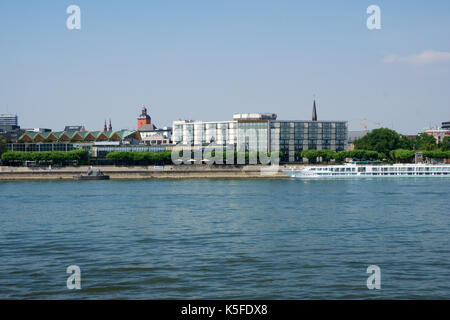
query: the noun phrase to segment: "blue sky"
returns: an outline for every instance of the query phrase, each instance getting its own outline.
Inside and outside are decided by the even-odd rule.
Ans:
[[[170,125],[175,119],[222,120],[231,119],[234,112],[275,112],[279,119],[310,119],[313,95],[317,97],[319,120],[348,120],[353,123],[365,118],[404,133],[416,133],[424,127],[450,120],[450,1],[242,1],[61,1],[27,1],[18,0],[0,2],[0,113],[18,113],[21,127],[48,127],[59,131],[66,125],[84,124],[89,130],[102,129],[104,120],[111,118],[114,129],[134,128],[142,105],[149,106],[151,116],[157,126]],[[76,3],[81,9],[81,30],[67,30],[66,25],[66,7]],[[371,3],[381,7],[381,30],[368,30],[366,26],[366,9]],[[362,129],[357,124],[350,129]]]

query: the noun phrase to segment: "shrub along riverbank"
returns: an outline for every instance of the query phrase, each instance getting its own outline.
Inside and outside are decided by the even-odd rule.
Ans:
[[[105,159],[111,161],[116,165],[160,165],[173,164],[172,157],[172,152],[168,151],[160,152],[156,153],[152,152],[125,152],[119,151],[108,153]],[[239,158],[244,160],[245,164],[250,164],[253,159],[260,159],[259,152],[251,153],[248,152],[244,153],[230,151],[228,152],[216,152],[214,151],[205,153],[200,159],[197,158],[195,152],[193,152],[187,156],[183,156],[183,152],[181,150],[175,160],[189,161],[190,159],[201,160],[215,160],[222,158],[223,163],[226,163],[227,159],[233,159],[234,163],[238,163]],[[271,157],[271,153],[264,154],[267,158]]]
[[[171,155],[171,151],[155,152],[139,152],[119,151],[115,151],[117,152],[112,152],[106,155],[106,159],[113,162],[116,165],[159,165],[172,164]]]
[[[414,156],[417,151],[400,149],[391,151],[388,155],[380,152],[369,150],[352,150],[335,152],[331,150],[306,150],[294,153],[295,162],[302,162],[303,157],[307,159],[309,163],[316,163],[321,162],[328,163],[331,161],[338,163],[342,163],[347,158],[364,161],[414,161]],[[173,164],[170,151],[156,153],[150,152],[111,152],[105,158],[117,165],[156,165]],[[232,163],[245,162],[242,164],[249,164],[254,163],[255,159],[258,163],[262,162],[259,152],[238,152],[234,151],[224,152],[217,152],[213,151],[204,154],[203,160],[216,160],[222,158],[222,163],[227,163],[227,158],[234,161]],[[430,151],[422,151],[424,156],[433,159],[441,159],[450,158],[450,151],[432,150]],[[289,157],[281,152],[279,153],[280,163],[288,163]],[[184,157],[188,159],[197,159],[193,151],[190,157]],[[264,158],[268,159],[273,155],[270,153],[266,153]],[[178,159],[183,159],[183,153],[180,152]]]
[[[416,151],[412,150],[398,149],[390,151],[388,155],[376,151],[364,150],[353,150],[336,152],[331,150],[306,150],[299,152],[295,152],[295,162],[299,163],[304,158],[308,159],[308,163],[328,163],[332,161],[336,163],[342,163],[347,158],[363,161],[374,161],[379,160],[384,161],[413,162]],[[85,165],[89,164],[89,155],[87,150],[74,150],[69,152],[62,152],[58,151],[48,152],[24,152],[8,151],[2,154],[1,158],[3,165],[16,166],[26,165],[28,161],[36,165]],[[119,165],[168,165],[173,164],[171,151],[157,152],[138,152],[118,151],[107,154],[106,159],[110,164]],[[224,164],[227,163],[227,159],[232,160],[234,164],[253,164],[256,160],[258,164],[263,162],[258,152],[250,153],[231,152],[217,152],[213,151],[204,154],[201,160],[216,160],[222,158]],[[450,151],[434,150],[423,151],[423,157],[438,160],[450,158]],[[279,154],[281,163],[286,163],[289,157],[281,152]],[[267,161],[273,155],[270,153],[265,153],[264,157]],[[195,154],[191,154],[191,157],[184,157],[184,160],[196,159]],[[176,160],[183,159],[183,155],[181,151]]]
[[[26,162],[32,162],[38,165],[84,165],[88,164],[89,158],[89,154],[87,150],[74,150],[67,152],[60,151],[42,152],[26,152],[8,151],[2,154],[1,159],[3,165],[16,166],[21,166],[26,164]]]
[[[398,149],[390,152],[390,158],[396,161],[401,162],[410,162],[414,159],[416,151],[417,152],[422,152],[424,158],[428,158],[438,160],[446,159],[450,159],[450,151],[434,150],[417,151],[413,150]]]

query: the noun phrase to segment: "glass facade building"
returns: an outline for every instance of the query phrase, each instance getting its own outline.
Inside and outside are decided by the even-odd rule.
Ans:
[[[49,144],[43,143],[14,143],[10,144],[7,144],[7,151],[34,152],[41,152],[58,151],[62,151],[66,152],[82,148],[80,145],[71,143],[47,143]]]
[[[348,126],[346,121],[270,121],[271,150],[275,150],[277,143],[277,139],[279,139],[279,149],[285,156],[291,162],[299,160],[295,153],[310,149],[319,150],[326,150],[341,151],[347,149]]]

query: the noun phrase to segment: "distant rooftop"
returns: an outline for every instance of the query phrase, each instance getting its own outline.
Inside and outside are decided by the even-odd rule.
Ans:
[[[81,126],[65,126],[64,131],[72,132],[75,131],[85,131],[85,130],[84,126],[80,125]]]
[[[157,129],[155,125],[153,124],[142,124],[140,130],[138,131],[153,131]]]
[[[233,117],[234,120],[276,120],[277,116],[276,114],[272,113],[244,113],[240,114],[234,114]]]
[[[48,128],[27,128],[22,130],[25,130],[27,132],[42,132],[40,133],[47,132],[51,132],[52,130]]]

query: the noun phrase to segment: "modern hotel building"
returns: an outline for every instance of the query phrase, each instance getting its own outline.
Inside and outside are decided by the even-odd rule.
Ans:
[[[299,152],[310,149],[325,149],[339,151],[347,149],[348,131],[347,121],[287,120],[277,120],[277,114],[235,114],[232,121],[221,121],[207,122],[187,120],[173,121],[173,144],[197,146],[220,145],[231,147],[238,151],[250,151],[272,152],[281,151],[289,162],[299,161]],[[317,118],[314,107],[313,118]]]

